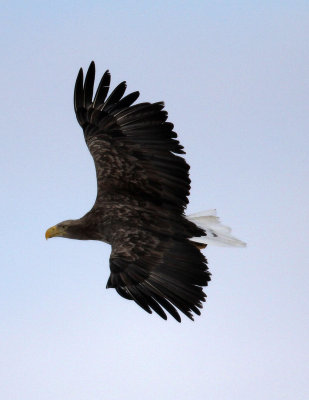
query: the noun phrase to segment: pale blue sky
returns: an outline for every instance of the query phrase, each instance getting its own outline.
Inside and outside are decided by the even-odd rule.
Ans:
[[[13,1],[3,2],[0,20],[1,68],[1,196],[0,201],[2,213],[0,299],[0,398],[7,400],[117,400],[121,399],[174,400],[304,400],[309,398],[308,369],[308,295],[309,283],[308,231],[309,27],[309,5],[307,1],[88,1]],[[96,191],[94,167],[73,112],[73,86],[79,67],[87,68],[91,60],[95,60],[98,75],[110,68],[113,85],[127,79],[129,91],[140,90],[142,101],[165,101],[169,116],[187,152],[186,158],[191,166],[192,189],[188,213],[216,207],[224,223],[232,226],[235,235],[249,243],[246,249],[209,248],[205,251],[212,274],[205,311],[194,323],[184,319],[181,325],[171,319],[166,322],[155,315],[151,316],[105,287],[109,272],[108,263],[110,247],[101,243],[55,239],[45,242],[45,229],[61,220],[80,217],[92,206]]]

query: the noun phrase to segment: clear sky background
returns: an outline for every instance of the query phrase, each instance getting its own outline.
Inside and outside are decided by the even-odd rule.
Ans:
[[[1,177],[0,376],[0,398],[7,400],[141,400],[269,400],[304,400],[309,398],[308,365],[308,298],[309,280],[308,233],[309,25],[309,1],[57,1],[2,1],[0,22],[1,67],[1,151],[0,172]],[[208,298],[203,314],[194,323],[184,318],[181,325],[171,318],[166,322],[118,296],[113,290],[105,290],[109,270],[108,263],[110,247],[101,243],[56,239],[45,242],[45,229],[65,219],[80,217],[91,208],[96,194],[96,181],[93,163],[74,115],[72,99],[74,83],[79,67],[87,68],[91,60],[95,60],[99,76],[109,67],[112,74],[112,85],[127,79],[129,91],[140,90],[142,102],[163,100],[187,153],[186,159],[191,165],[192,192],[188,213],[216,207],[223,222],[233,227],[233,234],[249,243],[247,249],[206,248],[213,280],[207,290]]]

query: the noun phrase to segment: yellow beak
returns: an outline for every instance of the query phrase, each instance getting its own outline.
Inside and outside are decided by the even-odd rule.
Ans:
[[[59,232],[58,227],[56,226],[54,226],[50,228],[46,231],[45,236],[46,240],[53,237],[58,236]]]

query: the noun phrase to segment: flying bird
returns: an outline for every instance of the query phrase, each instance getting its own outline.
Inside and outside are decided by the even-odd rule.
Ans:
[[[124,96],[127,82],[122,82],[108,95],[111,77],[109,71],[104,72],[94,97],[95,63],[91,62],[84,81],[82,68],[80,69],[76,80],[74,94],[74,108],[78,122],[83,130],[86,143],[94,161],[97,180],[97,195],[95,203],[91,210],[80,219],[63,221],[48,229],[45,234],[46,238],[57,237],[85,240],[98,240],[111,245],[110,266],[110,274],[106,288],[114,288],[122,297],[134,301],[148,313],[155,311],[162,319],[167,319],[166,311],[180,322],[180,311],[193,321],[193,313],[198,315],[207,296],[202,289],[211,281],[206,259],[200,250],[212,243],[221,245],[244,246],[243,242],[231,236],[229,228],[220,224],[214,209],[189,216],[184,216],[190,190],[189,167],[182,155],[185,153],[177,138],[173,124],[167,121],[168,115],[163,102],[144,102],[133,105],[139,96],[137,91]]]

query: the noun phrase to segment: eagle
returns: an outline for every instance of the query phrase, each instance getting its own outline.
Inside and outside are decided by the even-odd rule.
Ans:
[[[171,122],[167,122],[168,115],[163,102],[142,102],[134,105],[139,96],[138,90],[125,96],[126,82],[122,82],[108,95],[111,78],[108,69],[103,75],[94,96],[95,64],[92,60],[84,80],[82,67],[77,76],[74,92],[74,107],[78,123],[82,128],[87,146],[94,160],[97,182],[97,196],[92,209],[79,219],[63,221],[48,229],[45,235],[46,239],[56,237],[84,240],[97,240],[111,245],[110,266],[110,274],[106,288],[113,288],[125,299],[132,300],[149,313],[156,312],[162,319],[167,319],[167,312],[181,323],[180,311],[192,321],[195,314],[200,315],[202,306],[206,299],[203,287],[207,286],[211,278],[206,259],[201,251],[209,243],[238,246],[246,245],[230,235],[230,229],[220,224],[214,209],[186,217],[185,213],[190,189],[189,166],[183,157],[184,149],[177,139],[177,135]]]

